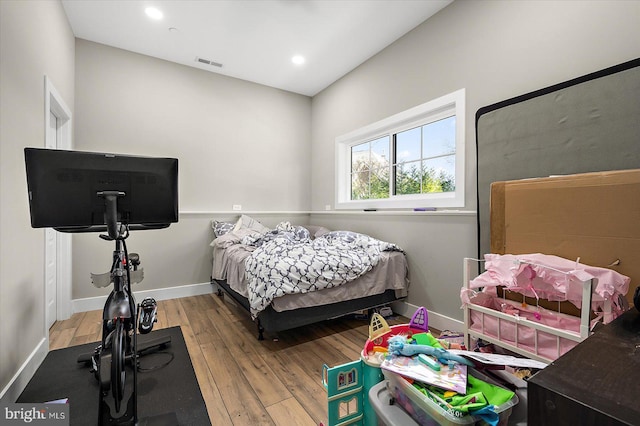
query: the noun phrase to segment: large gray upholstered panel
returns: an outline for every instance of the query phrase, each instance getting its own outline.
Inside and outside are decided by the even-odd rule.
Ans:
[[[640,58],[610,68],[482,108],[476,113],[478,208],[478,246],[479,256],[489,252],[490,245],[489,202],[491,182],[599,171],[640,168]]]

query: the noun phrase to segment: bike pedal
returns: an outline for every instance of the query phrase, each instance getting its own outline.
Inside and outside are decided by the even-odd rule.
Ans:
[[[145,334],[149,333],[152,329],[154,323],[158,321],[156,316],[157,312],[157,304],[154,298],[145,298],[140,305],[140,312],[138,329],[141,334]]]

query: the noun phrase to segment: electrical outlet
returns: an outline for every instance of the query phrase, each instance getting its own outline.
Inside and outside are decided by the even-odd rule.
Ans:
[[[331,211],[331,205],[327,204],[326,206],[325,204],[325,210],[329,211],[330,209]]]
[[[236,204],[232,206],[232,209],[235,211],[240,211],[242,210],[242,206],[238,204]]]

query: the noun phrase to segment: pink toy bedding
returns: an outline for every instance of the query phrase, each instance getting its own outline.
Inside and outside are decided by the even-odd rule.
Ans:
[[[494,342],[523,355],[548,361],[555,360],[586,338],[596,321],[610,322],[625,310],[624,296],[628,290],[630,279],[610,269],[589,266],[555,256],[539,254],[511,255],[487,254],[485,258],[486,271],[473,279],[468,279],[471,268],[468,263],[465,269],[465,286],[461,291],[461,299],[465,309],[466,343],[470,345],[469,336]],[[503,287],[505,291],[518,293],[524,296],[552,301],[569,301],[581,310],[583,302],[597,315],[589,325],[589,312],[582,310],[581,318],[546,309],[536,304],[528,304],[504,298],[504,294],[498,294],[497,286]],[[474,262],[471,258],[464,262]]]
[[[568,301],[581,309],[582,295],[582,282],[595,278],[598,282],[593,290],[592,304],[591,309],[602,317],[604,309],[604,301],[610,301],[612,306],[612,316],[604,315],[603,322],[607,323],[619,316],[623,311],[624,307],[620,301],[620,296],[625,296],[629,288],[630,278],[620,274],[610,269],[586,265],[556,256],[536,253],[537,254],[507,255],[489,254],[485,255],[485,272],[472,280],[469,287],[473,289],[483,288],[487,291],[495,291],[496,286],[503,286],[507,289],[530,297],[552,301]]]
[[[497,297],[488,293],[479,292],[470,298],[470,303],[514,316],[514,321],[501,320],[496,316],[479,312],[475,310],[470,310],[470,320],[469,329],[519,348],[524,351],[534,354],[549,360],[554,360],[574,347],[579,342],[546,332],[537,330],[527,324],[542,324],[560,330],[573,332],[579,335],[580,323],[580,318],[548,310],[542,307],[532,306],[522,307],[520,303],[510,300]]]

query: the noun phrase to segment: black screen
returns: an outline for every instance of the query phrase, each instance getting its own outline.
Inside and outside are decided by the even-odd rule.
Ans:
[[[137,224],[152,227],[178,222],[178,160],[174,158],[161,158],[90,152],[29,148],[25,148],[25,156],[28,192],[32,227],[79,228],[105,225],[105,198],[98,194],[103,191],[117,191],[125,193],[117,199],[117,221],[131,225]]]

